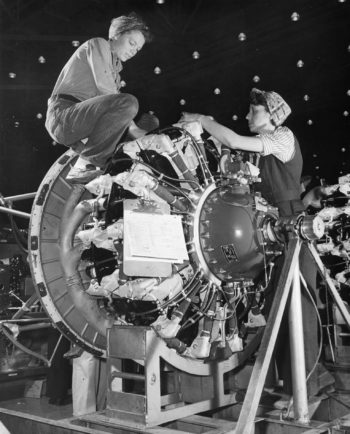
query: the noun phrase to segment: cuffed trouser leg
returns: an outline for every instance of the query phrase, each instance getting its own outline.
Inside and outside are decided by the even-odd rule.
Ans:
[[[84,351],[80,357],[73,359],[72,390],[73,416],[79,416],[91,413],[96,412],[96,372],[98,363],[98,359],[91,354]]]

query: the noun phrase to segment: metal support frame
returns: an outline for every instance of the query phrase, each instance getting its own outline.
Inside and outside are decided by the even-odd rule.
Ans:
[[[38,301],[38,296],[36,293],[31,295],[27,301],[23,303],[21,308],[13,314],[12,319],[0,321],[0,332],[4,333],[12,343],[24,352],[45,362],[46,365],[50,366],[62,337],[62,334],[58,341],[50,359],[49,360],[41,354],[31,350],[18,342],[17,340],[5,327],[10,324],[15,324],[18,328],[18,334],[22,331],[35,330],[52,327],[50,319],[46,317],[41,318],[23,319],[22,318],[28,311],[32,305]],[[34,199],[37,193],[35,192],[31,192],[18,195],[3,197],[0,193],[0,204],[5,206],[0,206],[0,212],[29,219],[31,218],[31,214],[13,209],[5,205],[9,203],[30,199]]]
[[[228,432],[232,434],[252,434],[254,430],[254,421],[268,371],[286,303],[291,292],[289,308],[289,326],[290,338],[293,393],[294,417],[295,422],[308,425],[309,421],[306,381],[304,346],[300,283],[299,255],[302,242],[307,246],[321,274],[328,284],[328,288],[346,323],[350,329],[350,313],[337,291],[314,246],[310,243],[295,238],[289,241],[286,256],[263,337],[250,379],[247,391],[235,429]]]
[[[12,202],[19,201],[28,199],[32,199],[36,196],[36,192],[31,192],[33,193],[27,193],[19,195],[5,197],[1,197],[1,194],[0,197],[0,203],[1,205],[5,205],[7,201]],[[30,219],[31,215],[32,214],[28,213],[17,210],[4,206],[0,206],[0,212],[5,212],[3,213],[11,214],[16,216],[25,218]]]
[[[236,427],[232,433],[239,434],[251,434],[253,431],[254,420],[265,382],[267,373],[271,360],[278,333],[289,294],[291,284],[295,274],[295,267],[298,262],[300,249],[301,245],[299,239],[293,239],[289,244],[284,264],[270,313],[268,319],[260,347],[254,366],[244,401]]]
[[[306,379],[303,324],[302,307],[300,280],[300,274],[299,261],[297,261],[294,267],[293,274],[293,278],[291,292],[291,297],[289,307],[289,315],[288,319],[289,323],[289,328],[291,355],[292,385],[293,391],[294,418],[296,421],[305,424],[309,422],[308,405]]]
[[[198,369],[194,366],[190,374],[199,381],[204,378],[208,382],[204,384],[203,393],[198,393],[198,400],[190,398],[190,402],[183,397],[184,387],[188,391],[190,387],[180,374],[189,374],[176,367],[176,359],[182,357],[177,355],[175,351],[168,348],[163,340],[157,336],[152,327],[134,326],[115,326],[108,330],[107,345],[107,408],[105,412],[106,416],[117,420],[119,424],[139,429],[158,425],[230,404],[237,403],[235,392],[224,394],[224,374],[233,369],[237,362],[233,364],[227,361],[206,364],[204,368],[200,368],[197,360]],[[124,359],[134,360],[142,366],[143,373],[127,372],[122,365]],[[142,386],[136,388],[139,392],[125,392],[122,387],[125,380],[132,380]],[[164,390],[162,376],[166,370],[172,378],[170,390]],[[175,365],[169,365],[173,361]],[[211,385],[206,384],[211,381]]]

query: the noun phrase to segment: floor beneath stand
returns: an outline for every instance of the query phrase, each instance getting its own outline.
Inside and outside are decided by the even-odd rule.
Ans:
[[[101,412],[80,419],[72,417],[72,402],[58,406],[49,403],[48,397],[38,398],[17,398],[0,401],[0,420],[11,434],[80,434],[84,433],[93,434],[101,433],[128,434],[132,433],[169,434],[195,433],[202,434],[224,434],[233,430],[240,411],[241,405],[228,406],[210,415],[189,417],[157,427],[140,430],[115,425]],[[289,418],[282,420],[290,403],[289,397],[266,391],[263,395],[256,418],[255,434],[291,434],[300,433],[321,434],[325,433],[340,434],[350,434],[350,394],[337,392],[331,393],[309,403],[310,414],[315,422],[304,428],[293,422],[292,411]],[[339,420],[338,426],[329,422]]]
[[[65,405],[58,406],[50,404],[48,397],[43,397],[39,398],[23,398],[13,399],[6,401],[0,401],[0,408],[4,409],[13,410],[25,414],[32,415],[40,417],[44,417],[48,419],[57,420],[66,419],[72,417],[72,404],[71,402]],[[1,421],[1,415],[0,418]]]
[[[187,434],[191,433],[220,434],[226,433],[233,429],[235,425],[234,422],[209,417],[197,416],[195,415],[166,424],[168,426],[159,426],[140,430],[116,424],[116,421],[112,421],[101,412],[96,413],[79,418],[73,418],[72,413],[72,403],[59,406],[50,404],[47,397],[40,398],[22,398],[0,401],[0,420],[9,432],[11,434],[98,434],[102,433],[125,434],[135,433],[162,434]],[[0,424],[0,434],[4,434],[2,431]]]

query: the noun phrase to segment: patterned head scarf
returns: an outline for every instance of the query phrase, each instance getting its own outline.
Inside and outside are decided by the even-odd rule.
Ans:
[[[279,94],[273,91],[264,91],[254,88],[253,88],[250,95],[251,103],[254,101],[261,101],[261,104],[265,106],[270,114],[273,122],[277,126],[281,126],[287,118],[291,112],[291,108],[289,106]]]

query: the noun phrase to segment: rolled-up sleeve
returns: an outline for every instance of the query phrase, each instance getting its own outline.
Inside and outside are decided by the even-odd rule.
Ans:
[[[112,62],[110,58],[111,54],[107,44],[109,43],[101,38],[95,38],[88,41],[87,56],[87,60],[90,66],[95,82],[97,88],[101,95],[114,93],[118,93],[118,90],[116,82],[116,78],[113,73]]]
[[[285,127],[278,127],[274,132],[270,133],[263,133],[258,136],[261,140],[263,145],[263,150],[261,154],[264,156],[273,155],[281,161],[285,163],[291,160],[294,156],[295,151],[294,136],[292,132],[289,128]]]

